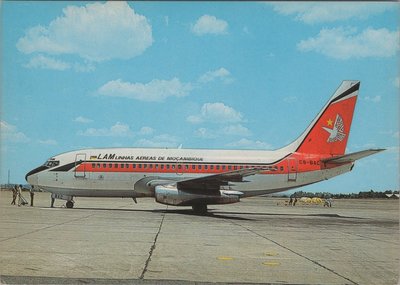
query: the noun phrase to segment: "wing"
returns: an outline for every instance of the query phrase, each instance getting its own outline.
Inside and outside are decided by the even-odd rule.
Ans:
[[[368,149],[370,150],[365,150],[353,153],[343,155],[325,159],[322,160],[322,162],[327,163],[333,163],[337,164],[354,162],[355,161],[362,158],[376,153],[382,151],[386,149]]]
[[[226,172],[218,174],[205,176],[197,178],[191,178],[177,182],[177,188],[186,192],[194,193],[198,193],[214,195],[220,195],[220,186],[228,185],[229,183],[236,182],[245,182],[244,177],[256,174],[271,169],[254,167],[252,168],[248,168]]]
[[[154,187],[164,185],[176,185],[177,189],[190,193],[196,194],[215,195],[220,195],[220,186],[228,185],[229,183],[236,182],[245,182],[244,177],[256,174],[267,170],[272,171],[277,170],[276,167],[254,167],[250,168],[246,168],[212,175],[210,175],[194,178],[189,178],[181,180],[163,179],[156,178],[156,179],[148,177],[144,183],[148,186]]]

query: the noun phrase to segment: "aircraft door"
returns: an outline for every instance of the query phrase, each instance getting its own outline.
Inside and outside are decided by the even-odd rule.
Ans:
[[[86,176],[85,165],[86,164],[82,163],[86,161],[86,154],[84,153],[79,153],[77,154],[76,155],[75,162],[75,166],[74,173],[75,177],[80,178],[85,178]]]
[[[289,158],[287,159],[288,163],[288,181],[296,181],[297,179],[297,159],[295,158]]]

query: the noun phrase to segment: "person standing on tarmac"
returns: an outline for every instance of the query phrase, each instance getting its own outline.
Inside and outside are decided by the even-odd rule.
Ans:
[[[30,195],[31,203],[31,207],[33,207],[34,195],[34,190],[32,186],[30,189]]]
[[[16,203],[16,199],[18,194],[17,185],[14,185],[12,191],[13,196],[12,200],[11,205],[15,205]]]
[[[22,185],[19,185],[17,188],[18,202],[18,206],[21,206],[22,200]]]

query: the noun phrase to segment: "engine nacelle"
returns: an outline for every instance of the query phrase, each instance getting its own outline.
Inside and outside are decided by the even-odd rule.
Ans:
[[[164,185],[160,186],[155,186],[155,200],[159,203],[168,205],[181,206],[189,206],[201,204],[226,204],[235,203],[240,201],[239,195],[232,195],[231,193],[228,195],[224,194],[224,191],[220,191],[220,195],[211,195],[195,194],[183,191],[178,189],[173,185]]]

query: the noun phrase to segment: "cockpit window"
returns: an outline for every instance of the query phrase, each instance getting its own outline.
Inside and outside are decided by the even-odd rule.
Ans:
[[[50,168],[53,167],[58,166],[60,162],[55,160],[51,160],[47,161],[44,165]]]

